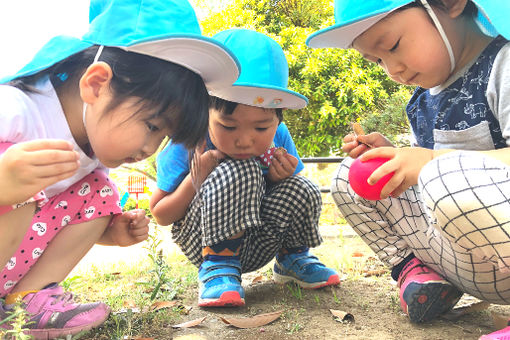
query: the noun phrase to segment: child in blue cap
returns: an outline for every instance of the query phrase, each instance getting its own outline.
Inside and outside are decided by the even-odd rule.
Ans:
[[[107,169],[143,159],[155,152],[166,135],[192,149],[203,139],[207,130],[209,89],[231,85],[239,75],[235,57],[218,41],[202,36],[194,11],[186,0],[112,0],[91,2],[89,31],[80,39],[60,36],[53,39],[16,75],[5,79],[0,88],[0,184],[1,191],[0,236],[0,296],[6,300],[0,307],[0,320],[4,320],[13,303],[20,300],[29,316],[26,333],[38,339],[61,337],[87,330],[104,322],[111,311],[104,303],[79,304],[58,285],[94,244],[128,246],[144,240],[148,237],[148,219],[142,209],[122,213],[116,187],[107,175]],[[1,327],[10,327],[4,322]]]
[[[284,52],[276,42],[264,34],[245,29],[231,29],[216,34],[214,38],[232,50],[240,61],[242,71],[238,80],[231,86],[213,90],[209,106],[209,134],[205,144],[192,159],[190,172],[188,153],[182,144],[173,141],[157,157],[157,188],[150,200],[151,211],[159,223],[165,225],[173,223],[172,236],[189,260],[199,268],[199,290],[198,305],[204,307],[241,306],[245,305],[245,294],[241,284],[241,273],[253,271],[263,266],[276,257],[274,268],[274,280],[280,283],[294,281],[302,287],[312,289],[340,283],[339,276],[334,270],[326,267],[309,252],[309,248],[318,246],[322,240],[319,232],[318,221],[321,209],[321,195],[317,186],[298,173],[304,168],[288,130],[282,120],[282,108],[298,109],[307,106],[307,98],[287,89],[288,67]]]
[[[398,281],[402,308],[413,322],[427,321],[451,309],[464,292],[493,303],[504,304],[510,303],[510,168],[510,53],[508,16],[510,5],[508,1],[469,0],[369,1],[335,0],[336,24],[310,36],[306,42],[313,47],[355,48],[368,60],[379,64],[394,81],[417,87],[406,108],[417,147],[396,148],[379,133],[357,136],[350,134],[344,138],[344,151],[352,157],[342,163],[333,181],[332,192],[337,205],[349,223],[386,264],[392,267],[392,277]],[[390,158],[369,177],[368,182],[372,185],[387,173],[396,172],[383,189],[380,201],[368,201],[354,194],[347,181],[349,166],[355,157],[365,160],[377,157]],[[504,333],[510,336],[510,327]]]

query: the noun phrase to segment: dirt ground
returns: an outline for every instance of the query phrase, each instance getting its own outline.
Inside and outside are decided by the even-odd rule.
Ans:
[[[277,285],[266,275],[269,265],[256,272],[243,275],[243,284],[246,289],[246,306],[241,308],[229,308],[201,309],[196,304],[196,291],[192,291],[182,300],[193,307],[189,314],[182,317],[181,322],[207,317],[199,326],[185,329],[174,329],[170,327],[158,330],[158,334],[150,334],[157,339],[225,339],[261,340],[266,339],[424,339],[476,339],[495,330],[491,312],[510,316],[510,306],[490,305],[487,309],[464,315],[453,321],[441,319],[425,324],[412,325],[400,309],[397,288],[387,272],[379,276],[369,274],[379,272],[384,267],[367,252],[367,248],[357,237],[349,238],[340,237],[334,235],[326,235],[324,244],[314,251],[327,263],[342,249],[348,249],[342,256],[351,256],[366,268],[360,268],[358,273],[342,273],[345,279],[339,287],[316,290],[297,290],[295,286]],[[241,329],[227,325],[218,318],[223,317],[248,317],[283,310],[280,318],[267,325],[248,329]],[[340,310],[352,314],[355,322],[339,322],[332,316],[330,309]],[[457,306],[467,305],[479,301],[465,294]],[[351,262],[348,267],[357,266]]]

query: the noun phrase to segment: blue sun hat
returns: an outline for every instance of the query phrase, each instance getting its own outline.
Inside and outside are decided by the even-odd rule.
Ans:
[[[335,0],[334,10],[335,24],[331,26],[314,33],[307,38],[306,43],[309,47],[319,48],[324,47],[350,48],[354,39],[380,20],[396,9],[413,2],[412,0],[366,0],[362,1],[352,0]],[[510,21],[507,19],[510,12],[510,1],[506,0],[471,0],[479,9],[476,19],[483,31],[491,35],[501,34],[510,40]]]
[[[193,71],[201,76],[209,89],[231,85],[238,77],[240,69],[237,59],[231,51],[216,40],[203,36],[195,12],[187,0],[91,0],[89,15],[90,26],[88,31],[81,39],[65,36],[58,36],[50,40],[35,56],[32,61],[13,76],[2,79],[2,83],[22,76],[29,76],[41,71],[70,56],[94,45],[117,47],[125,50],[150,56],[178,64]]]
[[[252,106],[267,108],[276,108],[299,109],[305,107],[308,103],[308,99],[304,96],[287,88],[289,71],[288,64],[284,52],[278,43],[268,36],[252,30],[236,28],[217,33],[213,38],[227,47],[236,55],[241,65],[242,70],[238,79],[233,85],[211,91],[210,94],[226,100]]]

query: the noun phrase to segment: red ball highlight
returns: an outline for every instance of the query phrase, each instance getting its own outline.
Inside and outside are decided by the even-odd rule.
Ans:
[[[368,184],[367,180],[373,172],[380,166],[390,159],[386,158],[374,158],[362,162],[358,157],[353,162],[350,168],[348,176],[349,182],[353,190],[360,196],[368,200],[380,200],[380,196],[382,189],[394,174],[393,172],[382,177],[378,182],[373,185]]]

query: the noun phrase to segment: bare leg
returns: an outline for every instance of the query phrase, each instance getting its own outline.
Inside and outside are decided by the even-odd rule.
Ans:
[[[20,245],[34,215],[36,203],[34,202],[27,205],[11,211],[0,216],[0,271],[4,267]]]
[[[11,292],[12,293],[30,290],[38,290],[53,282],[61,282],[99,239],[106,228],[110,220],[110,215],[80,224],[70,225],[65,228],[55,236],[39,259],[29,271],[16,285]]]

